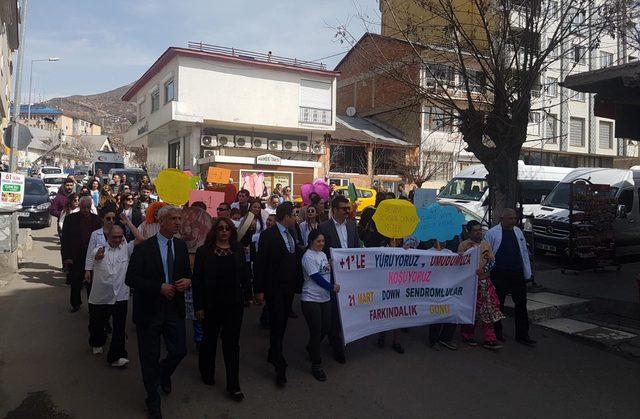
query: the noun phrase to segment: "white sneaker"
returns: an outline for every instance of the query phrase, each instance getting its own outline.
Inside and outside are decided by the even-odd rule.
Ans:
[[[119,358],[119,359],[111,363],[111,366],[114,367],[122,367],[126,366],[129,362],[129,360],[125,358]]]
[[[103,352],[103,348],[101,347],[92,347],[92,351],[93,355],[102,354]]]

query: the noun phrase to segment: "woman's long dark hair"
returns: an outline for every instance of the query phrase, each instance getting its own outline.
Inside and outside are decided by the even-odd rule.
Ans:
[[[232,220],[228,218],[224,217],[219,217],[215,219],[211,229],[207,235],[207,236],[203,245],[213,249],[216,245],[217,231],[219,225],[223,222],[228,226],[230,230],[230,234],[229,241],[231,249],[235,249],[238,245],[237,236],[237,230]]]
[[[309,233],[308,238],[307,249],[310,249],[313,242],[314,241],[320,236],[324,236],[320,230],[318,229],[314,229],[316,230],[313,230]]]
[[[361,217],[357,227],[359,235],[362,236],[365,231],[376,231],[376,227],[372,217],[375,213],[376,209],[372,207],[366,207],[361,214]]]
[[[251,208],[254,203],[258,203],[260,206],[261,210],[263,209],[261,200],[258,198],[250,198],[248,202],[248,212],[250,212]],[[261,214],[257,215],[254,214],[255,218],[260,225],[260,231],[264,231],[264,221]]]
[[[64,210],[68,211],[72,209],[71,208],[75,199],[79,198],[78,194],[74,193],[72,193],[67,197],[67,201],[64,206]]]

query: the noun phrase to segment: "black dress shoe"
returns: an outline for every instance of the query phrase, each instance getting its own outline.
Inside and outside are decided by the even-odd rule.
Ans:
[[[287,382],[286,374],[286,370],[283,369],[276,372],[276,385],[281,388],[285,387],[285,386]]]
[[[161,377],[161,381],[160,386],[163,392],[167,395],[169,395],[172,391],[171,377],[169,376],[163,376],[165,377]]]
[[[319,381],[323,382],[327,380],[327,378],[326,374],[323,369],[320,365],[316,366],[315,365],[311,367],[311,372],[314,378]]]
[[[525,345],[530,347],[534,347],[536,345],[537,341],[534,340],[527,336],[528,337],[518,338],[516,340],[517,342]]]
[[[345,364],[346,362],[346,358],[344,352],[340,352],[334,351],[333,357],[335,361],[341,364]]]
[[[244,395],[242,391],[241,390],[237,390],[235,391],[229,391],[228,393],[230,398],[235,401],[237,402],[241,402],[244,398]]]

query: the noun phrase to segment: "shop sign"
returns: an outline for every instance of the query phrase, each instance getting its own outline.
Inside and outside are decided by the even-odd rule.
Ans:
[[[283,160],[279,157],[271,154],[264,154],[266,155],[261,155],[256,157],[256,164],[259,165],[271,165],[280,166]]]

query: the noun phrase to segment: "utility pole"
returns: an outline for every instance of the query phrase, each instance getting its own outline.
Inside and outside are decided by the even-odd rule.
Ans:
[[[28,99],[28,112],[27,121],[31,121],[30,120],[31,115],[32,91],[33,67],[35,62],[45,62],[43,61],[54,62],[58,61],[61,59],[58,57],[48,57],[50,58],[42,59],[33,59],[31,60],[30,71],[29,86]]]
[[[19,135],[19,121],[21,106],[21,83],[25,44],[25,38],[27,11],[28,0],[22,0],[22,6],[20,12],[21,16],[20,20],[19,37],[19,46],[17,70],[15,74],[16,79],[15,84],[13,111],[13,118],[14,125],[11,134],[12,143],[10,157],[10,172],[15,172],[17,168],[17,150]]]

